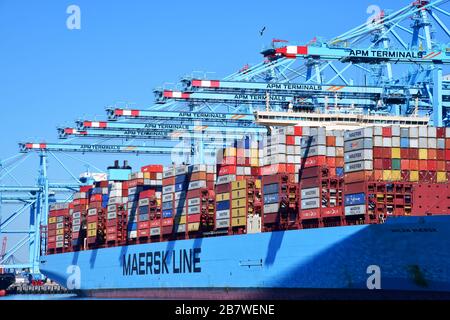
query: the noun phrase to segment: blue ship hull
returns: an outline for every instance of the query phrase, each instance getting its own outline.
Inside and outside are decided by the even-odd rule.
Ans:
[[[42,256],[40,266],[42,273],[63,286],[78,289],[81,294],[104,297],[190,298],[287,298],[300,297],[310,290],[324,290],[336,292],[450,292],[450,216],[391,218],[384,224],[313,229],[208,238],[136,245]]]

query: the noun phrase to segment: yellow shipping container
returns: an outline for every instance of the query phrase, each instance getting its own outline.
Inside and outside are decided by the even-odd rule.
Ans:
[[[383,180],[386,181],[392,181],[392,171],[390,170],[383,170]]]
[[[150,179],[150,172],[144,172],[143,176],[145,180],[146,179]]]
[[[48,219],[48,223],[51,224],[57,223],[56,222],[56,217],[52,217]]]
[[[251,166],[254,167],[258,167],[259,165],[259,159],[257,158],[252,157],[250,163]]]
[[[236,190],[245,189],[246,187],[246,181],[233,181],[232,184],[232,190]]]
[[[232,218],[232,227],[241,226],[246,226],[246,217],[243,217],[239,218]]]
[[[93,237],[97,236],[97,230],[95,229],[91,230],[88,230],[88,237]]]
[[[419,159],[422,160],[427,160],[428,158],[428,150],[426,149],[419,149]]]
[[[194,231],[198,231],[199,229],[200,223],[192,223],[188,224],[188,230],[189,232]]]
[[[401,155],[400,148],[392,148],[391,155],[393,159],[401,159]]]
[[[418,182],[419,180],[419,172],[417,171],[410,171],[410,181],[413,182]]]
[[[445,172],[437,172],[437,182],[439,183],[443,183],[447,182],[447,173]]]
[[[225,148],[224,152],[224,156],[229,157],[229,156],[232,157],[236,156],[236,148]]]
[[[402,179],[401,175],[401,171],[399,170],[392,170],[392,181],[401,181]]]
[[[63,235],[64,233],[64,229],[57,229],[56,231],[56,235]]]
[[[245,199],[246,197],[246,189],[242,189],[240,190],[236,190],[232,191],[232,198],[233,200],[238,199]]]
[[[157,200],[156,198],[157,205],[160,206],[161,206],[161,200],[159,197]]]
[[[251,158],[258,158],[259,156],[259,150],[257,149],[251,149],[251,153],[250,154]]]
[[[230,193],[220,193],[222,194],[218,194],[216,195],[216,199],[217,203],[219,201],[225,201],[230,199]]]
[[[88,230],[96,229],[97,227],[97,223],[95,222],[91,223],[89,223],[88,226]]]
[[[255,186],[257,189],[261,189],[261,181],[262,180],[258,179],[256,180],[255,181]]]
[[[174,219],[174,223],[177,224],[186,224],[186,215],[182,215],[184,216],[176,217]]]
[[[234,199],[236,200],[232,200],[232,208],[238,208],[245,207],[246,205],[246,199]]]
[[[241,217],[245,217],[247,215],[246,212],[245,208],[238,208],[236,209],[232,209],[232,217],[234,218]]]

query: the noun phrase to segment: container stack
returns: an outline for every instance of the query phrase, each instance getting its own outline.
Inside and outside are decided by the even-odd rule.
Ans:
[[[107,210],[107,217],[106,240],[108,246],[113,246],[121,244],[126,242],[127,238],[127,210],[126,208],[127,198],[124,199],[124,195],[128,194],[123,190],[127,191],[127,183],[123,182],[110,182],[109,187],[109,196]]]
[[[71,248],[71,241],[70,236],[71,232],[70,223],[70,217],[69,204],[54,204],[50,205],[47,232],[47,250],[48,254],[56,253],[69,252]]]
[[[104,182],[96,183],[96,186],[90,190],[90,194],[87,217],[87,244],[88,248],[95,247],[97,244],[100,245],[104,244],[106,237],[106,223],[107,209],[104,202],[104,195],[108,193],[107,183],[105,180]]]
[[[264,205],[262,212],[263,213],[262,222],[265,230],[277,230],[287,228],[293,228],[298,222],[297,216],[298,206],[298,184],[295,180],[296,175],[290,174],[275,174],[277,175],[263,176],[262,179],[262,197]]]
[[[73,202],[73,211],[71,219],[72,231],[72,249],[77,250],[84,248],[84,240],[86,237],[87,229],[86,220],[89,196],[88,193],[92,186],[81,186],[79,192],[74,193]]]
[[[303,127],[299,126],[293,126],[291,127],[274,129],[271,136],[266,137],[259,145],[260,151],[260,175],[265,176],[282,173],[295,174],[299,172],[301,161],[300,153],[301,147],[301,138],[303,134]]]
[[[161,233],[163,237],[168,238],[172,235],[174,220],[173,218],[175,214],[174,210],[175,172],[175,167],[164,168],[163,174],[162,189],[162,214],[161,229]]]

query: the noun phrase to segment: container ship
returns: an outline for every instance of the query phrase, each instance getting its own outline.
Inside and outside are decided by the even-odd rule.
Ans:
[[[42,228],[46,251],[41,257],[40,268],[42,273],[65,287],[78,290],[80,295],[99,297],[131,297],[185,299],[293,299],[305,297],[309,292],[335,292],[342,295],[352,292],[359,296],[380,293],[450,293],[450,194],[448,183],[450,172],[450,129],[415,125],[363,126],[356,128],[294,125],[273,129],[270,136],[259,139],[244,138],[235,141],[228,147],[218,150],[215,164],[148,165],[135,172],[127,164],[121,165],[117,162],[109,168],[107,177],[81,187],[70,203],[55,203],[50,205],[48,224]]]

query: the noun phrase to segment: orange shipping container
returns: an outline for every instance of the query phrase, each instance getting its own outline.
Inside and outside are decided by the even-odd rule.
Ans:
[[[340,157],[336,157],[338,158],[335,158],[336,166],[337,167],[344,167],[344,158]]]
[[[428,160],[436,160],[437,158],[437,153],[436,149],[428,149]]]
[[[441,171],[442,172],[446,171],[446,162],[444,161],[437,161],[437,171]]]
[[[327,136],[326,139],[326,145],[329,146],[335,146],[336,144],[336,137],[334,136]]]
[[[327,165],[330,167],[336,167],[336,158],[334,157],[327,157]]]
[[[401,160],[401,169],[404,170],[410,170],[410,161],[408,160]]]
[[[410,170],[413,170],[418,171],[419,169],[419,160],[410,160],[409,164],[410,168]]]
[[[427,171],[428,169],[428,161],[426,160],[419,160],[419,170],[422,171]]]
[[[346,182],[346,183],[350,183],[362,181],[371,180],[373,177],[373,171],[360,171],[358,172],[346,173],[344,178]]]
[[[383,171],[381,170],[375,170],[374,173],[374,178],[376,181],[380,181],[383,180]]]

